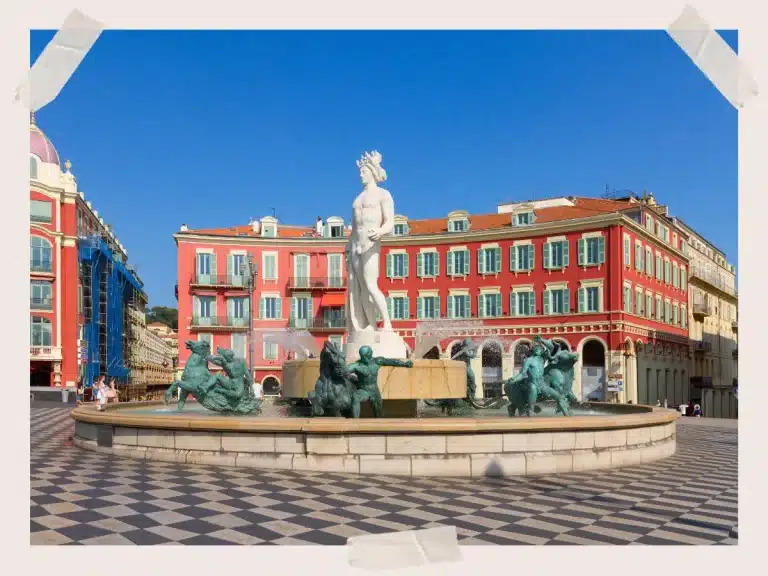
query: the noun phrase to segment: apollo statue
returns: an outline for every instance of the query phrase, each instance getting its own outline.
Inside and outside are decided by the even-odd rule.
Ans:
[[[378,285],[380,262],[381,238],[392,232],[394,224],[394,203],[390,192],[378,185],[388,177],[381,165],[382,157],[378,151],[364,153],[357,162],[363,189],[353,202],[352,226],[346,250],[348,278],[347,315],[346,325],[349,335],[349,350],[356,350],[361,345],[370,345],[377,355],[397,358],[406,356],[405,345],[401,338],[393,332],[386,299]],[[381,329],[377,330],[378,318],[382,321]]]

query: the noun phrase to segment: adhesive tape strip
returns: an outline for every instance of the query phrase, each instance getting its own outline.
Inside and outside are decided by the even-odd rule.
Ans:
[[[459,562],[464,561],[458,545],[456,526],[441,526],[434,528],[420,530],[356,536],[348,539],[349,563],[353,567],[371,570],[392,570],[443,562]]]
[[[737,55],[716,31],[715,32],[693,7],[686,5],[682,13],[670,26],[667,31],[670,36],[694,62],[704,74],[726,98],[737,108],[743,108],[750,99],[758,94],[757,84]]]
[[[56,98],[100,35],[103,29],[102,24],[86,16],[78,10],[74,10],[68,16],[60,29],[35,62],[25,80],[15,91],[15,99],[21,102],[32,111],[39,110]]]

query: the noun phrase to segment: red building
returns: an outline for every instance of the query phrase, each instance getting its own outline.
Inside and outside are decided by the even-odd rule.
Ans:
[[[109,259],[109,267],[124,263],[128,254],[103,219],[80,192],[68,160],[63,171],[56,149],[37,125],[33,115],[30,125],[30,386],[35,387],[74,387],[88,365],[99,366],[100,355],[113,360],[108,354],[120,353],[120,362],[104,360],[102,372],[109,375],[121,376],[117,371],[122,367],[122,342],[112,351],[105,338],[100,350],[88,350],[85,333],[89,323],[87,316],[93,316],[93,326],[99,329],[100,315],[105,318],[102,326],[106,333],[106,318],[123,311],[92,309],[91,291],[98,292],[99,286],[84,285],[81,272],[84,240],[98,239]],[[115,274],[105,279],[105,292],[114,292],[106,289],[107,283],[120,276]],[[122,341],[123,324],[115,337]],[[134,283],[141,283],[131,271]],[[104,307],[112,303],[104,298]],[[93,340],[98,342],[98,333]]]
[[[412,348],[416,347],[417,325],[428,326],[437,319],[454,323],[453,332],[442,332],[439,345],[427,353],[428,357],[450,357],[455,344],[466,335],[481,343],[475,369],[479,381],[487,386],[515,373],[535,334],[555,339],[581,355],[574,390],[584,398],[604,398],[614,389],[607,383],[621,380],[618,400],[651,403],[649,390],[672,403],[688,399],[687,258],[669,220],[648,203],[633,197],[620,200],[567,197],[498,206],[497,213],[473,215],[457,210],[440,219],[413,220],[397,215],[394,233],[385,239],[382,250],[380,286],[387,297],[393,324]],[[291,327],[308,329],[318,349],[326,338],[344,342],[345,273],[343,255],[347,231],[341,218],[334,217],[313,227],[286,226],[269,217],[246,226],[221,229],[190,230],[185,227],[177,234],[180,367],[189,355],[183,343],[190,338],[208,338],[214,347],[229,347],[248,358],[249,293],[241,265],[250,258],[256,266],[253,288],[254,377],[268,393],[278,390],[285,350],[269,341],[280,340],[279,331]]]

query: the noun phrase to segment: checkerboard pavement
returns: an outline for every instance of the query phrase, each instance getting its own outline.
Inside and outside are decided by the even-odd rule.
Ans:
[[[82,450],[72,446],[73,423],[65,407],[31,407],[31,461],[30,544],[75,544],[202,544],[344,545],[348,536],[449,525],[456,526],[461,544],[548,544],[723,545],[738,543],[737,427],[699,421],[693,426],[679,420],[676,455],[662,461],[619,470],[537,477],[502,479],[380,477],[286,471],[264,471],[131,460]]]

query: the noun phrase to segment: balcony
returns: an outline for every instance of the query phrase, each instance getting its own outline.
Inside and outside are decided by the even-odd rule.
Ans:
[[[346,290],[346,277],[292,277],[288,280],[287,287],[290,290]]]
[[[693,348],[695,353],[712,353],[712,343],[708,341],[693,341]]]
[[[50,274],[53,272],[52,267],[52,263],[49,261],[30,261],[30,273],[41,273]]]
[[[343,332],[346,328],[346,319],[342,317],[324,318],[320,317],[311,319],[293,318],[289,318],[289,327],[293,329],[323,332]]]
[[[736,296],[737,294],[735,287],[729,286],[719,274],[719,273],[711,270],[707,270],[705,267],[692,265],[689,270],[689,274],[691,278],[696,278],[714,287],[723,292],[732,296]]]
[[[52,299],[48,298],[30,297],[30,309],[35,310],[43,310],[48,311],[52,310]]]
[[[205,316],[193,316],[191,320],[190,329],[197,331],[247,331],[249,328],[249,322],[248,318],[237,318],[226,316],[217,317]]]
[[[56,361],[62,359],[61,347],[55,346],[30,346],[30,360],[37,361]]]
[[[698,302],[693,302],[692,313],[695,319],[701,320],[712,315],[712,307],[708,303]]]
[[[248,277],[241,275],[222,275],[196,274],[191,277],[190,284],[190,288],[224,288],[231,289],[246,290],[248,286]]]
[[[692,376],[690,379],[690,384],[695,388],[713,388],[713,381],[712,377],[706,376]]]

